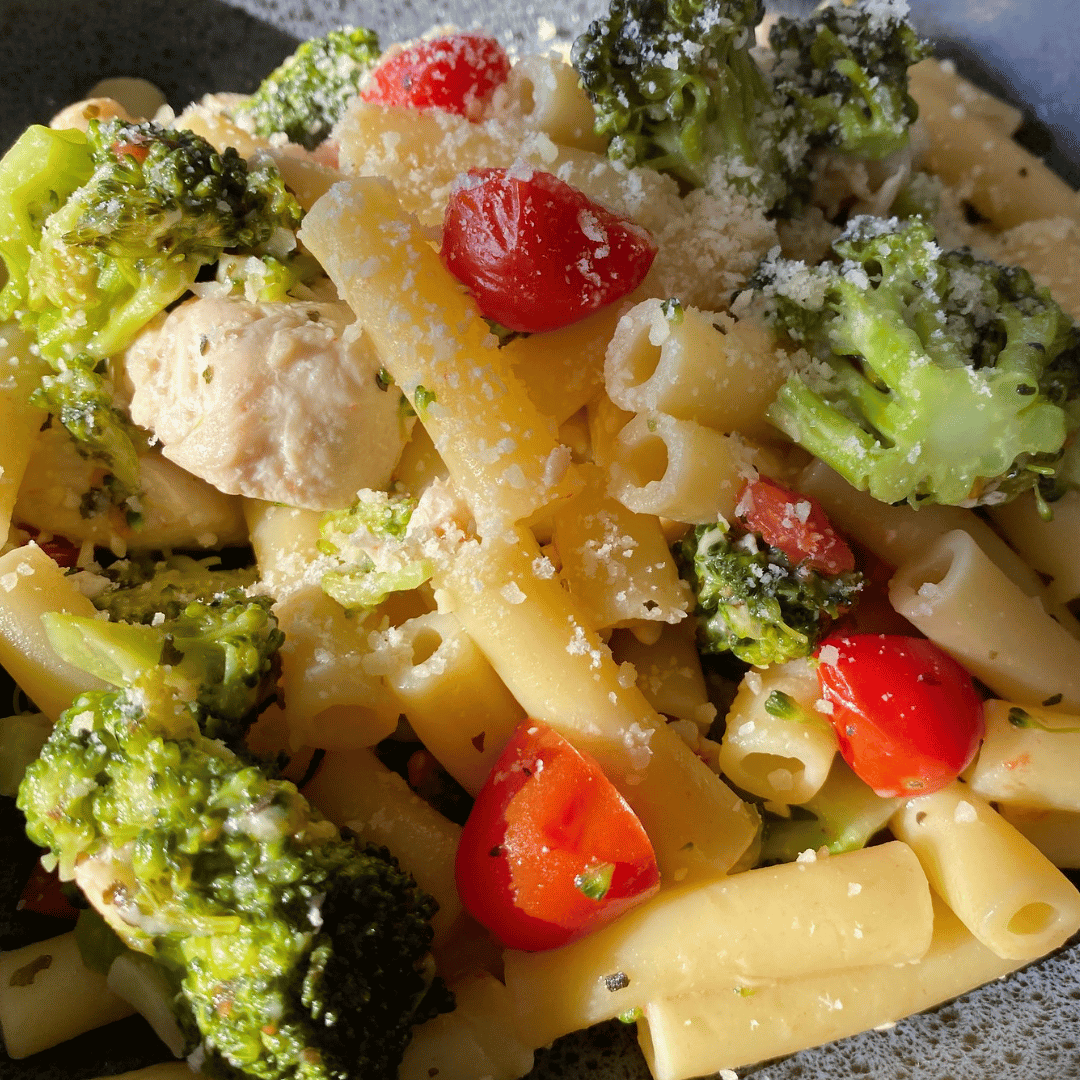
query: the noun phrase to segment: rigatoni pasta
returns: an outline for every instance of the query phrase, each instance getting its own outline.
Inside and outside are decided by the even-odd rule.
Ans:
[[[44,714],[53,721],[70,705],[75,697],[84,690],[105,688],[101,681],[65,661],[53,651],[41,620],[42,614],[58,611],[84,617],[96,616],[95,606],[37,545],[29,544],[0,556],[0,664],[32,698]]]
[[[105,976],[84,965],[73,930],[51,939],[0,954],[0,1029],[8,1055],[18,1061],[81,1034],[130,1015],[134,1011],[131,1005],[108,989]]]
[[[725,435],[692,420],[680,420],[662,413],[639,413],[621,429],[611,445],[610,493],[627,508],[641,514],[650,514],[692,524],[697,524],[733,516],[739,493],[752,469],[753,452],[738,436]]]
[[[763,413],[787,375],[765,328],[669,301],[650,299],[638,305],[620,320],[610,341],[605,362],[605,386],[612,401],[625,411],[653,414],[661,413],[683,420],[695,421],[723,432],[738,431],[751,436],[768,435],[770,430]]]
[[[767,1055],[791,1053],[867,1030],[891,1024],[897,1019],[948,1000],[1016,969],[1021,962],[1002,959],[972,936],[942,902],[934,900],[934,934],[927,952],[915,963],[861,967],[847,971],[807,975],[803,977],[648,1002],[639,1021],[639,1041],[655,1080],[680,1080],[755,1063]]]
[[[968,776],[970,787],[987,801],[1025,807],[1080,813],[1080,715],[1055,712],[1032,706],[1021,707],[1007,701],[990,700],[985,703],[986,733],[979,755]]]
[[[719,757],[720,768],[737,786],[757,796],[777,803],[798,805],[808,802],[825,784],[837,752],[837,737],[827,717],[814,709],[821,696],[817,676],[809,662],[795,660],[760,671],[751,671],[744,677],[727,716]],[[797,719],[769,706],[774,695],[783,695],[794,703],[805,719]]]

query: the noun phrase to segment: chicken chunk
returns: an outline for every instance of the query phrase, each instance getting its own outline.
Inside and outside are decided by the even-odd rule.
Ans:
[[[344,303],[253,303],[237,298],[207,298],[188,301],[151,325],[129,349],[123,361],[131,393],[130,410],[133,421],[153,433],[167,458],[225,492],[318,511],[348,506],[360,488],[386,488],[414,421],[403,413],[401,393],[380,376],[378,359]]]

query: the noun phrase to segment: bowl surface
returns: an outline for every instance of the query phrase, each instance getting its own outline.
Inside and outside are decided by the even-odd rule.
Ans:
[[[599,0],[560,0],[555,11],[527,0],[285,0],[21,0],[0,0],[0,147],[6,147],[28,123],[42,123],[105,76],[139,75],[159,85],[175,108],[210,90],[250,91],[302,39],[346,23],[372,26],[386,42],[412,37],[438,23],[488,27],[521,48],[555,36],[569,39],[600,5]],[[933,1012],[774,1063],[739,1071],[758,1080],[841,1080],[858,1075],[880,1080],[983,1080],[999,1074],[1014,1080],[1072,1080],[1080,1077],[1080,942],[1056,955]],[[1080,187],[1080,13],[1075,0],[910,0],[915,23],[978,82],[1026,110],[1021,139],[1075,185]],[[162,1058],[162,1046],[141,1020],[131,1018],[24,1061],[12,1062],[0,1051],[0,1075],[6,1080],[77,1080],[122,1072]],[[630,1028],[613,1022],[539,1052],[532,1080],[648,1080]],[[10,800],[0,799],[0,949],[62,933],[68,925],[14,910],[36,851],[21,836],[21,821]],[[782,10],[814,6],[799,0],[771,5]]]

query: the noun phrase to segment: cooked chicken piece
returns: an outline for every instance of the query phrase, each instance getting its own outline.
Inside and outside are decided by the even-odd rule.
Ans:
[[[150,325],[123,359],[131,392],[131,419],[157,436],[166,457],[225,492],[318,511],[350,505],[360,488],[385,488],[410,432],[412,418],[403,416],[401,393],[380,379],[378,359],[344,303],[253,303],[233,298],[205,298],[189,301]]]

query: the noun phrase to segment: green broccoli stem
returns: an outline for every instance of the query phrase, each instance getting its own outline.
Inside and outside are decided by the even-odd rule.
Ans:
[[[920,396],[920,382],[925,376],[924,369],[930,366],[920,337],[906,322],[900,309],[898,299],[891,289],[884,286],[867,291],[842,277],[834,286],[838,295],[833,307],[845,315],[831,326],[830,337],[836,354],[860,356],[890,390],[907,398]]]
[[[793,808],[793,816],[789,818],[769,818],[764,829],[761,857],[763,863],[794,861],[804,850],[816,851],[823,847],[832,855],[861,848],[879,831],[887,825],[889,819],[903,800],[882,798],[854,774],[846,764],[838,759],[820,791],[803,806]]]
[[[855,488],[865,490],[880,447],[874,438],[836,408],[828,404],[799,377],[793,376],[787,379],[766,411],[767,419],[811,454],[825,461]]]

